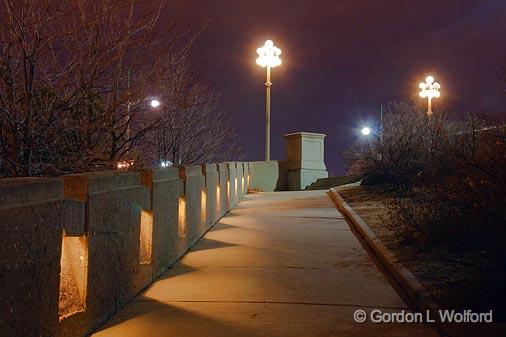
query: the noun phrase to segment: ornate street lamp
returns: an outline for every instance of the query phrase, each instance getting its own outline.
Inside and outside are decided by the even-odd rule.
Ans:
[[[440,85],[439,83],[434,81],[434,77],[430,75],[426,77],[425,82],[421,82],[419,85],[420,90],[419,96],[423,98],[427,98],[428,103],[428,107],[427,114],[430,119],[433,113],[432,110],[432,99],[435,98],[439,98],[440,94],[439,89],[440,89]]]
[[[270,80],[271,74],[271,68],[281,65],[282,62],[280,58],[281,50],[275,46],[271,40],[267,40],[263,46],[257,49],[258,57],[256,60],[256,63],[261,66],[267,68],[266,92],[266,137],[265,160],[270,162],[270,88],[272,84]]]

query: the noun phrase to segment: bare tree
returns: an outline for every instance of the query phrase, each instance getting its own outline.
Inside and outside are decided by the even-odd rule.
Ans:
[[[47,1],[41,6],[36,6],[25,1],[20,1],[15,4],[10,0],[3,1],[0,16],[0,124],[0,173],[10,175],[32,175],[34,170],[34,156],[37,156],[53,144],[41,141],[43,133],[51,133],[57,124],[58,118],[62,110],[61,99],[53,89],[58,81],[61,74],[61,69],[52,73],[48,70],[58,68],[51,54],[57,51],[50,44],[57,39],[58,35],[52,28],[62,18],[63,4]]]
[[[169,161],[175,164],[191,164],[237,159],[241,157],[240,149],[236,145],[236,139],[238,135],[237,125],[230,114],[225,111],[219,102],[219,95],[210,88],[191,67],[188,60],[187,49],[175,54],[169,55],[157,68],[163,76],[159,76],[158,91],[162,104],[156,115],[151,117],[156,121],[156,127],[147,137],[146,145],[152,162]]]
[[[144,118],[147,107],[146,101],[157,88],[157,65],[178,46],[190,44],[193,38],[188,32],[171,25],[163,28],[158,25],[160,13],[166,1],[112,0],[85,1],[45,0],[36,2],[29,0],[5,0],[0,10],[0,173],[6,176],[25,176],[83,171],[115,166],[118,161],[134,159],[141,139],[158,125],[157,121]]]
[[[96,2],[82,2],[71,23],[71,30],[85,32],[85,34],[80,33],[75,47],[70,52],[78,57],[79,70],[74,72],[78,89],[93,97],[99,97],[99,113],[103,115],[99,119],[103,124],[103,128],[89,128],[90,134],[84,133],[86,145],[90,145],[86,139],[104,139],[106,143],[97,145],[88,166],[93,165],[112,167],[120,160],[132,160],[136,158],[135,150],[142,137],[153,128],[154,123],[147,123],[144,117],[147,109],[146,100],[152,95],[158,72],[154,65],[170,51],[184,34],[171,26],[161,30],[156,24],[165,1],[140,2],[133,0],[126,1],[110,0],[103,0]]]

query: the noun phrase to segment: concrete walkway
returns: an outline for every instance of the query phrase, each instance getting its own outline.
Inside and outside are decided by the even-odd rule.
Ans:
[[[324,191],[305,191],[250,194],[225,217],[178,263],[160,279],[130,303],[92,337],[232,337],[255,336],[261,337],[282,336],[438,336],[434,329],[419,324],[382,324],[353,322],[353,312],[358,309],[369,311],[379,309],[385,312],[398,312],[407,307],[369,257]]]

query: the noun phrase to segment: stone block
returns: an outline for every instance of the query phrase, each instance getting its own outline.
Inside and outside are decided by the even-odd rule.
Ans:
[[[203,221],[206,230],[213,224],[218,220],[216,209],[217,209],[217,188],[219,184],[219,174],[218,169],[216,164],[202,164],[202,172],[205,178],[205,209]]]
[[[203,175],[201,166],[195,165],[190,165],[188,166],[179,166],[179,175],[184,184],[185,224],[184,236],[180,236],[177,245],[176,252],[178,256],[182,256],[200,237],[204,233],[202,224],[201,207],[202,190],[205,190],[205,179]]]
[[[280,179],[280,169],[278,161],[259,161],[255,162],[249,162],[250,185],[250,189],[256,191],[270,192],[278,190],[283,190],[283,183]]]
[[[175,262],[177,258],[176,249],[178,239],[178,206],[179,198],[184,196],[183,180],[179,176],[179,169],[175,167],[166,167],[168,168],[146,169],[141,170],[141,179],[143,184],[151,188],[151,210],[153,218],[153,239],[152,243],[153,255],[153,272],[155,278],[160,275]]]
[[[88,324],[90,328],[97,325],[128,301],[153,280],[152,264],[140,265],[140,254],[141,240],[140,236],[141,212],[145,210],[151,210],[150,190],[145,186],[141,184],[141,174],[137,172],[96,172],[91,173],[63,176],[65,196],[86,201],[86,224],[85,229],[88,242],[88,277],[87,290],[88,294],[83,324]]]
[[[325,178],[329,176],[324,162],[324,138],[327,136],[323,134],[304,132],[298,132],[285,135],[286,157],[285,165],[287,186],[287,190],[300,190],[304,189],[319,178]]]
[[[242,162],[237,162],[236,165],[236,173],[237,181],[236,179],[237,187],[237,200],[240,201],[243,197],[244,176],[244,163]]]
[[[250,182],[251,176],[250,178],[249,164],[250,163],[246,162],[244,164],[244,174],[245,182],[243,190],[243,194],[245,195],[247,194],[249,190]]]
[[[236,163],[234,162],[228,162],[227,164],[226,162],[228,173],[227,195],[227,196],[229,207],[229,209],[234,207],[237,202],[237,170]]]
[[[82,216],[83,204],[73,204],[75,212],[67,212],[63,192],[63,183],[57,179],[33,178],[22,178],[20,179],[0,179],[0,334],[13,337],[52,336],[57,333],[59,326],[59,309],[60,265],[62,237],[65,221],[75,224],[76,231],[83,228]]]
[[[15,206],[21,204],[49,202],[49,201],[61,199],[63,194],[63,185],[62,180],[45,178],[13,178],[11,179],[4,179],[0,180],[0,207]]]
[[[225,215],[230,207],[228,198],[227,194],[227,190],[229,175],[227,166],[224,162],[217,165],[219,178],[219,192],[217,189],[217,205],[216,218],[220,218]]]

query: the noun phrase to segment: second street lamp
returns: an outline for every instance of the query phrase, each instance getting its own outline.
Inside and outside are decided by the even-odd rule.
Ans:
[[[432,99],[435,98],[439,98],[440,94],[439,89],[440,89],[440,85],[439,83],[434,81],[434,77],[430,75],[426,77],[425,82],[421,82],[419,85],[420,90],[419,96],[423,98],[427,98],[428,103],[428,107],[427,114],[429,118],[430,119],[433,113],[432,110]]]
[[[281,53],[280,49],[274,46],[273,42],[271,40],[267,40],[263,46],[257,49],[258,58],[256,59],[256,63],[261,66],[266,68],[267,72],[266,89],[266,127],[265,160],[270,162],[270,88],[272,84],[270,80],[271,74],[271,69],[282,64],[281,60],[279,57]]]

